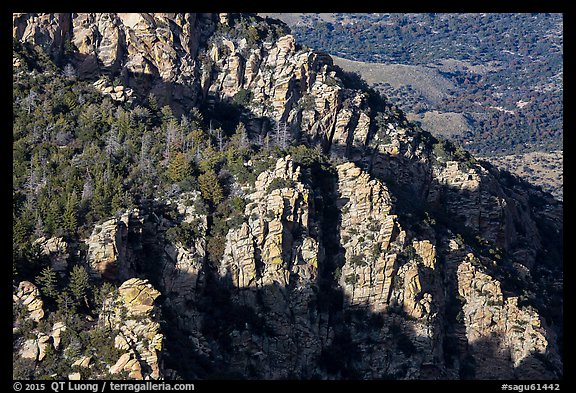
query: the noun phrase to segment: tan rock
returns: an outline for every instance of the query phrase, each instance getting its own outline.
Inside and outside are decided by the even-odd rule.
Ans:
[[[80,372],[76,372],[68,375],[68,380],[81,380],[81,376]]]
[[[431,269],[435,269],[436,263],[436,250],[433,244],[428,240],[424,240],[420,241],[414,240],[412,244],[416,252],[422,259],[424,266],[425,266]]]
[[[47,239],[42,237],[34,241],[33,245],[38,245],[40,248],[41,255],[46,256],[50,259],[51,266],[56,272],[60,272],[62,274],[66,271],[68,264],[67,260],[69,257],[67,242],[61,237],[54,237]]]
[[[405,236],[398,223],[395,215],[389,214],[392,206],[392,199],[385,185],[378,180],[372,178],[353,163],[345,163],[337,166],[338,174],[338,197],[337,204],[342,213],[341,220],[340,239],[345,251],[345,263],[341,270],[340,284],[349,297],[352,305],[369,305],[372,309],[380,311],[388,307],[391,292],[397,254],[391,250],[391,245],[403,246]]]
[[[85,368],[88,368],[92,359],[93,358],[88,356],[84,356],[79,359],[75,361],[72,365],[72,367],[77,366]]]
[[[25,341],[20,350],[20,357],[35,360],[38,358],[39,350],[38,346],[37,341],[36,339],[29,339]]]
[[[43,302],[40,296],[40,292],[36,286],[32,283],[28,281],[23,281],[19,283],[17,292],[13,296],[13,302],[20,304],[26,307],[28,311],[28,318],[29,318],[36,322],[40,321],[44,317]]]
[[[130,314],[146,314],[153,309],[154,301],[161,293],[154,289],[148,282],[149,281],[135,278],[125,281],[119,288],[119,293]]]
[[[50,336],[47,335],[39,332],[37,340],[38,350],[38,361],[42,361],[45,358],[47,349],[49,345]]]
[[[113,374],[117,374],[124,370],[125,365],[129,362],[131,358],[131,354],[129,353],[124,353],[118,360],[110,369],[110,373]]]
[[[154,301],[160,294],[147,280],[133,278],[124,282],[119,288],[117,297],[111,297],[107,300],[108,316],[101,314],[100,319],[109,327],[120,332],[114,338],[115,347],[128,352],[121,356],[109,372],[116,374],[122,371],[128,372],[129,377],[133,379],[140,379],[147,378],[158,379],[163,376],[160,366],[160,358],[163,347],[163,335],[156,319],[160,310],[154,305]]]

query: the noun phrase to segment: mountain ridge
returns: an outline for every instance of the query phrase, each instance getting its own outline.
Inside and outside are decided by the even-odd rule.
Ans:
[[[168,191],[192,176],[199,182],[187,192],[152,193],[153,199],[141,198],[136,208],[117,201],[121,214],[98,225],[86,220],[89,237],[73,231],[64,242],[79,250],[76,262],[94,275],[95,286],[123,282],[114,313],[143,316],[106,325],[135,340],[136,347],[113,344],[124,355],[111,354],[98,370],[128,373],[132,376],[203,378],[213,376],[264,379],[356,379],[561,378],[561,299],[540,296],[562,282],[562,203],[522,181],[473,158],[470,154],[411,125],[404,114],[354,76],[337,69],[328,55],[299,46],[283,25],[250,15],[208,14],[115,14],[13,15],[14,40],[43,47],[60,65],[63,80],[104,81],[91,86],[95,93],[109,98],[109,107],[156,111],[158,126],[127,126],[125,140],[137,143],[135,150],[144,151],[146,127],[167,135],[157,150],[149,149],[153,167],[167,174],[157,179]],[[178,140],[176,123],[164,106],[193,120],[208,144],[194,138],[192,148]],[[105,142],[100,149],[112,160],[121,152],[113,140],[116,127],[122,127],[120,114],[101,130]],[[149,300],[125,298],[126,280],[149,280],[161,297],[151,290]],[[30,60],[24,49],[15,47],[13,59],[16,86],[28,77]],[[155,325],[152,303],[165,318],[160,328],[163,339],[142,336],[138,323]],[[60,248],[39,244],[46,259],[70,260]],[[33,134],[25,124],[17,147],[33,157],[35,148],[25,140]],[[18,344],[26,348],[45,345],[39,331],[34,337]],[[197,177],[183,174],[184,162],[199,169]],[[19,349],[20,357],[30,356],[43,369],[37,353]],[[18,292],[16,305],[38,304]],[[31,88],[22,85],[17,97],[30,97]],[[70,154],[82,158],[91,140],[83,146]],[[228,152],[211,163],[207,152]],[[220,164],[233,172],[226,184]],[[37,280],[42,297],[47,299],[46,286]],[[129,184],[119,179],[122,191],[131,191]],[[85,103],[68,103],[68,108],[84,108]],[[181,356],[191,361],[188,367],[178,363]],[[26,207],[14,211],[19,221]],[[222,196],[217,184],[229,187]],[[145,167],[143,152],[137,164]],[[33,195],[20,190],[25,200]],[[70,140],[61,144],[69,152]],[[269,163],[256,171],[260,161]]]

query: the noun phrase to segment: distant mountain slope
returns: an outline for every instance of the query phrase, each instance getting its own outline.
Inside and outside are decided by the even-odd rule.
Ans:
[[[466,145],[467,149],[487,155],[536,150],[548,151],[560,148],[562,144],[562,93],[563,57],[562,14],[354,14],[273,14],[289,23],[295,35],[302,43],[344,58],[363,62],[433,67],[457,87],[441,103],[429,102],[427,107],[414,108],[414,102],[428,95],[407,77],[401,88],[397,86],[399,82],[384,71],[379,81],[375,76],[367,76],[373,83],[390,84],[382,87],[388,96],[409,112],[418,113],[420,118],[428,111],[464,113],[469,120],[470,129],[461,134],[450,133],[454,140]],[[441,124],[427,123],[432,133],[442,134]]]
[[[536,185],[541,185],[544,190],[550,193],[560,200],[563,200],[563,175],[564,171],[563,158],[563,151],[554,151],[549,153],[543,152],[532,152],[509,155],[495,156],[486,158],[492,163],[499,167],[512,173]]]

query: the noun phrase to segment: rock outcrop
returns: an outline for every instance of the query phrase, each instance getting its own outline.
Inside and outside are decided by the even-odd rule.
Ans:
[[[131,88],[122,86],[123,85],[114,86],[110,84],[104,79],[100,79],[94,82],[94,87],[98,90],[104,95],[110,96],[114,100],[120,102],[131,102],[134,100],[133,91]]]
[[[470,252],[458,267],[457,273],[459,294],[464,298],[463,313],[468,341],[473,348],[474,357],[476,361],[476,376],[481,379],[502,378],[503,375],[511,378],[515,377],[513,367],[519,367],[526,358],[533,357],[537,354],[544,356],[548,350],[551,331],[545,328],[545,323],[536,310],[530,307],[518,307],[518,297],[512,296],[505,299],[502,293],[500,282],[482,272],[481,268],[474,266],[475,256]],[[528,366],[524,366],[521,378],[528,379],[538,377],[556,378],[556,375],[541,362],[530,359]],[[551,361],[558,362],[558,358]],[[500,356],[493,355],[498,352]],[[475,345],[478,341],[482,344]]]
[[[308,186],[302,183],[300,169],[288,156],[277,161],[274,169],[261,173],[256,181],[254,193],[248,195],[244,214],[247,219],[240,227],[229,232],[226,239],[226,246],[219,271],[220,277],[234,289],[233,301],[239,306],[247,306],[255,309],[256,314],[260,313],[258,303],[267,310],[265,319],[269,329],[275,332],[273,336],[260,337],[249,334],[250,330],[246,326],[232,332],[234,346],[238,352],[234,360],[241,367],[264,367],[263,375],[267,378],[287,378],[291,367],[301,368],[306,366],[307,361],[314,356],[319,345],[318,328],[309,319],[308,303],[315,299],[313,288],[317,276],[318,264],[322,263],[323,253],[318,240],[313,237],[316,224],[310,218],[311,192]],[[280,367],[265,366],[270,361]]]
[[[34,245],[38,245],[40,248],[41,255],[46,256],[49,258],[52,269],[62,275],[68,267],[68,258],[70,257],[68,247],[68,243],[61,237],[54,237],[47,239],[44,236],[34,241]]]
[[[61,60],[73,50],[73,56],[67,58],[69,64],[73,66],[80,78],[96,78],[102,74],[121,77],[124,86],[143,94],[151,89],[159,98],[160,104],[177,103],[188,105],[194,103],[196,58],[199,46],[214,29],[216,22],[216,14],[201,14],[181,13],[177,14],[155,13],[75,13],[29,14],[18,13],[13,15],[13,35],[16,39],[41,46],[57,61]],[[121,96],[120,91],[108,92],[118,101],[129,94],[126,90]]]
[[[125,352],[110,369],[110,374],[117,374],[126,370],[130,379],[159,379],[163,376],[160,364],[160,356],[163,346],[163,335],[160,330],[159,319],[159,311],[154,303],[160,294],[147,280],[133,278],[126,281],[118,288],[118,298],[110,298],[106,301],[100,316],[103,325],[119,332],[114,340],[115,347]]]
[[[345,251],[345,263],[341,270],[340,284],[350,299],[351,305],[373,306],[375,311],[383,311],[389,303],[392,286],[392,280],[396,270],[397,253],[404,245],[406,234],[399,225],[396,215],[391,214],[392,198],[384,184],[372,178],[353,163],[338,165],[338,200],[337,205],[341,210],[340,239]]]
[[[22,306],[26,308],[28,318],[35,322],[39,322],[44,316],[43,302],[38,289],[34,284],[28,281],[23,281],[19,283],[17,290],[13,295],[13,302],[20,306]]]
[[[129,235],[137,237],[141,235],[142,227],[142,223],[139,217],[139,212],[136,208],[134,211],[127,212],[119,218],[110,219],[95,227],[91,235],[85,242],[88,246],[87,261],[92,270],[93,277],[101,277],[112,280],[123,280],[133,275],[133,255],[139,250],[132,248],[127,248],[127,240]]]

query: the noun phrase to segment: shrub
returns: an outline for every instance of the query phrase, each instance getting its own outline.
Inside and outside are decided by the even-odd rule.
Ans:
[[[358,279],[358,275],[354,274],[350,274],[345,277],[345,283],[348,285],[353,285],[357,283]]]
[[[245,106],[249,106],[253,98],[253,93],[249,90],[241,88],[233,97],[233,102],[238,105]]]
[[[350,262],[354,267],[363,266],[367,266],[368,264],[366,261],[364,256],[362,255],[354,255],[350,258]]]
[[[299,104],[300,108],[303,110],[314,110],[315,108],[315,100],[313,95],[309,93],[307,93],[300,99]]]
[[[267,193],[271,193],[273,190],[285,188],[289,188],[294,187],[294,183],[293,181],[289,179],[280,178],[276,178],[272,180],[272,181],[269,185],[266,191]]]

